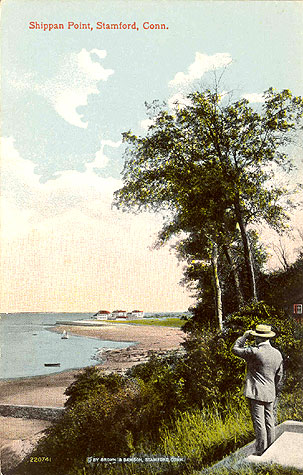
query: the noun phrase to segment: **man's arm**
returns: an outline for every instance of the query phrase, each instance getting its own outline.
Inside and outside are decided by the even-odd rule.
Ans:
[[[233,353],[238,356],[244,358],[250,351],[250,349],[246,347],[246,349],[244,346],[246,341],[250,335],[251,334],[251,330],[247,330],[242,336],[237,339],[232,349]]]

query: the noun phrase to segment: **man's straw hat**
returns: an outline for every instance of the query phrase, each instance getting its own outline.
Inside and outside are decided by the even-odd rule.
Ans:
[[[256,329],[255,331],[251,331],[251,335],[264,338],[270,338],[275,336],[276,334],[271,330],[271,326],[270,325],[258,324],[260,325],[256,325]]]

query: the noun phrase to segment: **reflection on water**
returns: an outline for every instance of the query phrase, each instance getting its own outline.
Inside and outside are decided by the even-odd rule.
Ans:
[[[130,342],[121,342],[103,341],[93,338],[74,336],[69,335],[69,339],[61,339],[61,335],[50,331],[51,327],[55,325],[56,321],[89,319],[92,314],[75,313],[71,314],[39,313],[16,313],[14,314],[1,314],[0,327],[1,348],[0,371],[0,378],[15,378],[48,374],[73,368],[77,368],[96,364],[95,356],[98,348],[123,348],[129,346]],[[45,367],[43,363],[60,363],[60,367]]]

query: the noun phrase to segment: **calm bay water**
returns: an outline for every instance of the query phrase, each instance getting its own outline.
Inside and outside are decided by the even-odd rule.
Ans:
[[[12,314],[1,314],[0,327],[0,347],[1,351],[0,366],[0,379],[8,379],[47,374],[70,369],[83,367],[96,364],[95,356],[98,349],[103,348],[122,348],[130,346],[130,342],[121,342],[105,341],[92,338],[69,335],[69,339],[62,339],[60,334],[50,331],[57,321],[70,320],[83,320],[88,319],[93,315],[90,313],[16,313]],[[45,367],[43,363],[60,363],[60,367]]]

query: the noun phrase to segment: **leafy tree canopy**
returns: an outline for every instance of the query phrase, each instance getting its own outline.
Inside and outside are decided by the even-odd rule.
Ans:
[[[285,152],[287,144],[291,142],[302,121],[303,105],[302,97],[294,97],[288,89],[278,93],[271,88],[264,92],[264,102],[260,111],[254,110],[245,98],[232,103],[227,97],[220,97],[217,91],[195,92],[187,96],[186,106],[178,105],[172,112],[155,103],[150,107],[154,115],[153,123],[144,137],[138,137],[129,131],[122,136],[127,145],[123,175],[124,186],[115,193],[115,205],[125,210],[139,211],[144,210],[165,211],[167,220],[159,237],[159,242],[164,243],[172,236],[182,231],[199,236],[199,240],[204,243],[201,249],[201,256],[206,254],[213,259],[214,271],[217,276],[216,262],[218,250],[223,249],[226,255],[234,241],[241,235],[250,297],[257,299],[255,279],[249,240],[246,228],[248,224],[264,221],[277,230],[283,229],[287,220],[283,198],[287,197],[287,190],[273,183],[273,163],[285,170],[291,169],[292,162]],[[219,306],[220,290],[217,282],[217,306]],[[227,260],[234,269],[230,255]]]
[[[289,143],[302,118],[303,102],[300,97],[293,97],[289,89],[278,93],[271,88],[264,93],[264,102],[262,112],[256,112],[245,99],[226,105],[218,93],[209,91],[192,93],[188,97],[188,105],[176,108],[173,113],[163,109],[158,110],[153,124],[145,137],[138,137],[129,132],[123,134],[123,139],[128,145],[123,173],[124,186],[115,194],[115,204],[125,209],[136,209],[171,210],[174,215],[182,210],[187,213],[191,210],[192,220],[199,220],[200,225],[209,220],[225,223],[235,210],[235,206],[239,207],[246,222],[263,218],[273,225],[280,225],[283,212],[278,200],[285,190],[268,184],[268,180],[272,177],[272,172],[267,165],[274,161],[287,170],[291,165],[291,161],[284,152],[284,146]]]

